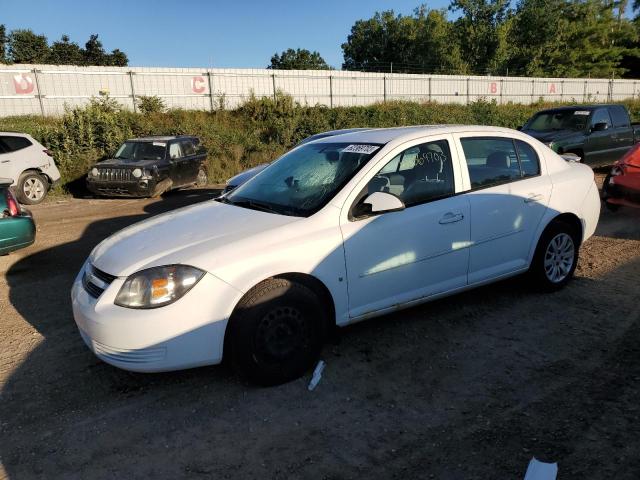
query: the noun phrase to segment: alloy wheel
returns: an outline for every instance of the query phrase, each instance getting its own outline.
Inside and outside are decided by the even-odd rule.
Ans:
[[[37,202],[41,200],[44,196],[46,192],[46,189],[43,182],[39,178],[31,177],[24,181],[23,187],[23,191],[25,196],[32,201]]]
[[[544,261],[544,270],[547,277],[552,283],[560,283],[570,274],[575,260],[575,248],[573,239],[568,233],[559,233],[551,239],[545,252]]]

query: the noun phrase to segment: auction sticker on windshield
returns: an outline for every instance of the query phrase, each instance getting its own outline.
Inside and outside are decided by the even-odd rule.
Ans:
[[[343,153],[348,153],[346,152],[355,153],[366,154],[370,154],[374,152],[381,147],[374,145],[367,145],[351,144],[342,150]]]
[[[153,142],[154,147],[155,146],[166,147],[166,142]]]
[[[576,111],[575,110],[574,115],[589,115],[590,113],[590,111]]]

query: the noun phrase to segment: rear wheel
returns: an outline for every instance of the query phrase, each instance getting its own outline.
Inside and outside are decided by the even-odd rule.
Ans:
[[[577,265],[579,250],[579,236],[575,228],[571,225],[561,221],[556,221],[548,226],[541,236],[531,265],[530,272],[537,286],[544,290],[558,290],[565,286],[571,279]]]
[[[44,200],[48,190],[48,183],[44,177],[37,172],[31,171],[22,173],[19,178],[16,187],[16,194],[20,203],[28,205],[39,204]]]
[[[240,372],[252,382],[265,386],[281,384],[302,376],[317,361],[322,347],[324,336],[325,309],[318,297],[314,292],[305,286],[285,279],[276,278],[265,281],[253,288],[241,301],[231,318],[229,345],[233,361]]]
[[[207,185],[208,181],[208,178],[207,173],[205,169],[201,167],[198,172],[196,183],[197,186],[200,187]]]

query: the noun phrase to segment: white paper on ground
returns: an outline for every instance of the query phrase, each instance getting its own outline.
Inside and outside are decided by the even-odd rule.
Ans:
[[[534,456],[530,462],[524,478],[524,480],[556,480],[558,469],[557,463],[546,463],[538,461]]]
[[[308,390],[311,391],[315,389],[315,388],[318,384],[321,378],[321,376],[325,366],[325,362],[321,360],[320,360],[317,365],[313,373],[312,378],[308,386]]]

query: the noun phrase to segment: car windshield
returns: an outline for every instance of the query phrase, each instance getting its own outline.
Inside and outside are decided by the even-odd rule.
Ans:
[[[591,112],[588,110],[571,109],[567,110],[559,110],[539,113],[531,119],[525,129],[536,131],[561,130],[571,130],[578,131],[586,129],[587,123]]]
[[[150,141],[146,142],[126,142],[119,148],[114,157],[114,158],[127,161],[146,160],[161,160],[165,158],[165,154],[167,143],[158,141]]]
[[[253,178],[218,200],[248,208],[286,215],[301,216],[310,216],[324,206],[380,148],[381,144],[361,143],[341,143],[312,143],[301,146],[287,153]]]

